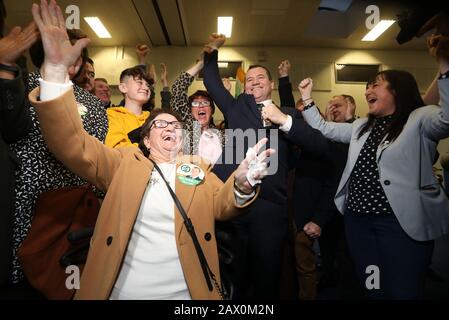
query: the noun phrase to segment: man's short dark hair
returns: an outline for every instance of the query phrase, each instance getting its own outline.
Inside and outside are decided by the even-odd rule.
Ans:
[[[264,66],[256,64],[254,65],[249,66],[248,70],[247,71],[247,72],[252,69],[257,68],[263,68],[265,70],[270,81],[272,81],[272,77],[270,72],[268,68]]]

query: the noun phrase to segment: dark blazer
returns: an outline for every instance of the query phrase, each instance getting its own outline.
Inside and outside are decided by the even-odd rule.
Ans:
[[[336,214],[340,215],[334,203],[333,199],[346,163],[349,145],[336,142],[326,139],[326,145],[322,154],[318,155],[314,152],[309,152],[306,150],[299,150],[294,161],[295,173],[294,188],[292,200],[293,202],[295,224],[298,230],[302,230],[305,224],[311,221],[323,228]],[[294,107],[295,103],[292,91],[292,86],[288,76],[279,78],[279,83],[278,87],[281,106],[290,107]]]
[[[298,229],[302,230],[305,224],[311,221],[317,224],[322,228],[337,214],[340,215],[334,203],[334,197],[346,162],[349,145],[341,143],[329,141],[329,154],[324,157],[316,157],[312,154],[304,152],[300,154],[299,158],[296,164],[293,201],[295,213],[295,222]]]
[[[327,151],[326,149],[327,145],[326,140],[317,130],[313,129],[307,125],[297,111],[293,108],[283,108],[282,111],[292,116],[293,122],[291,129],[287,135],[278,130],[278,126],[272,126],[268,128],[263,127],[262,119],[253,96],[243,93],[235,99],[224,87],[219,74],[217,62],[218,51],[214,50],[213,52],[204,56],[204,66],[203,71],[205,87],[225,117],[229,129],[241,129],[244,131],[248,129],[256,129],[257,141],[263,137],[268,137],[267,148],[273,144],[272,138],[277,138],[278,145],[273,147],[277,149],[278,168],[275,174],[267,176],[264,180],[259,197],[269,201],[283,205],[286,204],[288,161],[292,154],[291,149],[292,144],[296,144],[300,145],[302,149],[319,154]],[[236,159],[235,154],[235,147],[237,140],[231,136],[227,134],[228,138],[224,148],[222,157],[214,168],[214,172],[224,181],[235,169],[242,159]],[[231,162],[231,164],[223,164],[223,158],[228,151],[232,151],[234,155],[227,163]],[[270,137],[269,129],[276,129],[271,133],[275,133]],[[247,144],[244,147],[245,154],[249,146]]]
[[[9,280],[12,263],[12,234],[13,230],[14,198],[15,172],[17,166],[17,160],[15,156],[9,149],[9,143],[15,142],[26,135],[31,126],[31,121],[28,109],[24,107],[25,97],[25,91],[20,69],[17,78],[10,80],[4,79],[0,79],[0,195],[0,285],[4,284]]]

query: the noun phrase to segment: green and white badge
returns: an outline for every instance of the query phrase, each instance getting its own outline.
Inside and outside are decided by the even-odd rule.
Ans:
[[[200,184],[204,179],[205,175],[203,171],[199,166],[192,164],[186,163],[182,163],[178,168],[176,174],[180,182],[186,185],[194,186]]]

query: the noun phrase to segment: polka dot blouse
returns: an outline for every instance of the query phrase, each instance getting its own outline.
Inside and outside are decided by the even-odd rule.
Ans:
[[[392,214],[393,212],[388,200],[379,180],[379,175],[376,157],[376,152],[378,147],[386,133],[386,129],[391,122],[392,117],[390,116],[375,119],[374,125],[367,140],[363,146],[350,177],[348,198],[347,203],[347,209],[357,214],[368,214],[379,215]]]

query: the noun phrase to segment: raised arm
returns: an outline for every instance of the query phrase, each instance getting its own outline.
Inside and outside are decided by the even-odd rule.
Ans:
[[[161,108],[164,109],[170,109],[171,94],[167,78],[167,68],[164,62],[160,64],[161,70],[161,80],[163,87],[163,89],[160,94],[161,94]]]
[[[323,156],[327,154],[329,150],[329,141],[317,130],[312,128],[303,120],[298,111],[294,108],[285,107],[281,109],[272,104],[262,108],[262,118],[268,120],[275,125],[279,125],[279,130],[283,132],[288,140],[297,145],[303,150],[316,156]]]
[[[146,57],[149,53],[150,52],[150,48],[147,45],[143,44],[137,44],[136,46],[136,50],[135,50],[138,61],[138,64],[146,67]]]
[[[206,46],[206,51],[204,55],[204,66],[203,70],[204,78],[203,82],[208,92],[216,103],[226,119],[229,111],[232,110],[235,99],[225,87],[219,74],[218,63],[218,50],[225,42],[225,35],[212,34],[209,38],[209,42]]]
[[[435,141],[449,137],[449,36],[440,34],[429,38],[428,44],[431,55],[435,57],[439,64],[439,72],[441,75],[437,85],[439,90],[440,102],[441,108],[437,109],[437,111],[429,115],[424,121],[422,127],[423,132],[429,137]],[[447,30],[449,34],[449,23],[448,23]]]
[[[81,50],[90,42],[87,38],[81,39],[72,45],[67,35],[65,23],[60,7],[52,0],[48,6],[46,0],[41,0],[41,5],[33,4],[32,10],[33,16],[41,34],[45,54],[45,58],[42,67],[42,78],[41,85],[30,93],[30,101],[36,108],[43,136],[49,148],[60,161],[72,171],[103,190],[107,189],[114,173],[122,157],[122,152],[107,147],[86,132],[83,127],[76,103],[71,84],[68,79],[68,68],[73,66],[81,54]]]
[[[302,114],[306,122],[312,127],[319,130],[327,138],[336,141],[345,143],[349,143],[351,139],[352,129],[352,124],[348,123],[342,123],[328,122],[323,119],[313,101],[311,94],[313,86],[313,82],[311,78],[306,79],[302,80],[298,87],[302,97],[305,107],[303,112],[302,110]]]
[[[289,60],[283,60],[278,67],[279,80],[278,91],[279,91],[280,103],[282,107],[295,107],[295,102],[289,77],[289,74],[291,67]]]
[[[193,117],[191,113],[191,109],[188,100],[188,88],[192,83],[196,75],[200,72],[203,67],[203,63],[202,59],[200,59],[186,71],[181,73],[175,81],[172,86],[172,95],[170,103],[171,108],[175,111],[180,114],[183,120],[187,125],[191,125],[193,121]]]
[[[440,75],[440,72],[438,71],[435,77],[432,82],[429,86],[426,91],[422,97],[423,100],[426,105],[438,105],[439,103],[440,98],[439,96],[438,79]]]

